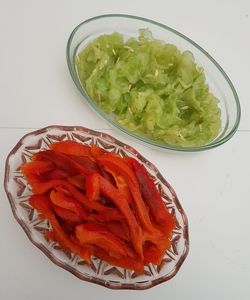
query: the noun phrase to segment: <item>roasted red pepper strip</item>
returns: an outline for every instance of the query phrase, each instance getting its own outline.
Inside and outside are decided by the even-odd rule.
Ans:
[[[165,251],[160,249],[155,245],[151,245],[153,244],[149,245],[146,245],[144,248],[144,263],[145,265],[151,263],[155,264],[159,266],[161,264]]]
[[[116,258],[120,258],[124,256],[135,257],[136,254],[126,244],[126,243],[110,232],[103,226],[98,224],[92,223],[86,223],[77,225],[75,229],[75,233],[76,237],[82,245],[88,244],[92,244],[97,245],[107,251],[109,255]]]
[[[73,177],[68,177],[67,180],[69,182],[76,187],[84,191],[86,190],[86,181],[87,175],[85,174],[78,174],[80,175],[71,176]]]
[[[103,149],[94,144],[90,147],[90,151],[93,158],[96,159],[103,155],[103,154],[107,152]]]
[[[33,161],[35,160],[31,161],[22,165],[21,168],[21,170],[24,174],[29,173],[40,174],[38,175],[45,173],[54,169],[54,165],[52,162],[44,161]]]
[[[105,166],[117,172],[123,176],[127,183],[133,198],[137,215],[143,226],[143,227],[149,231],[153,231],[153,227],[146,207],[144,202],[141,196],[138,183],[133,172],[123,159],[120,157],[115,156],[110,154],[104,154],[103,156],[99,158],[99,161]]]
[[[169,236],[175,225],[175,222],[174,218],[168,211],[162,200],[162,198],[153,181],[144,166],[143,166],[136,160],[131,157],[127,159],[133,168],[136,177],[139,184],[140,190],[144,200],[148,205],[153,216],[156,222],[160,225],[163,232],[168,236]]]
[[[83,218],[71,211],[67,209],[54,205],[53,204],[53,209],[56,215],[66,222],[77,224],[79,224],[83,222],[84,221]]]
[[[169,248],[171,245],[171,241],[170,241],[168,236],[165,235],[162,231],[156,230],[152,233],[152,232],[143,231],[143,242],[150,242],[155,245],[161,250],[165,250]]]
[[[106,171],[112,175],[115,181],[116,186],[121,193],[125,196],[129,204],[131,204],[133,200],[132,201],[132,196],[128,186],[123,176],[116,174],[118,173],[108,168],[105,168]]]
[[[102,204],[97,202],[98,201],[89,201],[89,200],[84,194],[71,184],[69,182],[62,180],[51,180],[51,181],[39,183],[34,183],[32,186],[32,190],[34,194],[44,194],[53,188],[62,187],[68,191],[76,200],[83,204],[83,206],[89,210],[104,211],[108,209],[103,205]]]
[[[84,168],[85,175],[86,174],[92,174],[94,172],[98,172],[100,171],[99,166],[95,160],[93,158],[85,156],[67,155],[68,157]]]
[[[71,211],[78,215],[81,218],[86,218],[87,214],[87,213],[80,203],[76,200],[74,198],[67,196],[62,192],[53,190],[50,194],[50,199],[53,204],[60,207]]]
[[[123,215],[121,213],[117,208],[111,208],[107,207],[105,211],[100,212],[93,214],[93,213],[91,214],[87,217],[88,221],[106,222],[107,221],[124,221],[125,219]]]
[[[125,240],[128,241],[129,241],[130,237],[129,236],[129,229],[126,223],[125,222],[121,222],[113,220],[109,221],[104,223],[107,229],[114,234],[120,238]]]
[[[128,224],[130,231],[131,239],[135,249],[141,258],[143,258],[142,243],[142,231],[126,199],[111,183],[101,176],[99,176],[100,188],[101,193],[108,198],[114,203],[124,216]]]
[[[50,147],[52,150],[66,154],[81,156],[89,156],[91,152],[90,151],[90,147],[73,141],[64,141],[60,142],[56,142],[50,145]]]
[[[49,230],[45,232],[45,237],[49,240],[53,241],[57,241],[57,240],[53,231],[49,231]]]
[[[129,269],[133,270],[138,274],[142,273],[144,269],[144,265],[141,259],[139,258],[133,259],[129,257],[123,257],[119,259],[115,258],[110,256],[108,252],[104,250],[99,247],[95,246],[93,250],[94,251],[94,255],[107,262],[111,264],[112,265],[120,267],[125,269]]]
[[[91,200],[95,201],[99,198],[100,194],[99,176],[99,174],[98,173],[94,173],[87,176],[86,185],[86,191],[87,197]]]
[[[42,151],[34,155],[35,160],[43,160],[53,162],[56,166],[58,168],[61,170],[65,171],[69,176],[73,176],[81,173],[88,174],[89,172],[86,168],[82,166],[63,153],[57,152],[53,150],[45,150],[47,151]]]
[[[50,162],[46,161],[33,161],[26,163],[21,166],[21,170],[31,185],[34,182],[38,182],[43,181],[43,179],[42,175],[46,174],[46,172],[51,171],[54,169],[54,164]]]
[[[85,260],[89,263],[91,262],[90,260],[89,251],[88,249],[75,244],[64,231],[58,221],[54,213],[53,212],[51,204],[48,197],[47,197],[43,195],[34,195],[30,197],[29,201],[30,205],[31,205],[46,217],[50,223],[53,229],[54,235],[55,233],[56,238],[61,245],[70,251],[74,253],[78,254]]]
[[[43,181],[47,181],[57,179],[66,179],[68,178],[68,174],[62,170],[57,169],[53,169],[55,170],[52,170],[42,174],[42,177]]]

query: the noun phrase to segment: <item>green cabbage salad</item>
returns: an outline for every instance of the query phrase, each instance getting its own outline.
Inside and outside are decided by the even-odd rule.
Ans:
[[[141,29],[137,38],[124,39],[122,35],[116,32],[100,36],[88,44],[76,57],[76,67],[79,79],[89,95],[101,109],[115,118],[117,122],[127,129],[133,132],[161,143],[185,147],[200,146],[205,144],[214,139],[218,134],[221,126],[220,109],[218,105],[218,100],[210,91],[202,68],[197,65],[191,52],[187,51],[182,52],[174,45],[153,38],[149,30]]]

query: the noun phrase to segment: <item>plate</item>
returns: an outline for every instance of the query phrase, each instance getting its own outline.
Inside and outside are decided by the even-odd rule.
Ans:
[[[83,127],[50,126],[30,133],[22,138],[13,149],[8,156],[6,162],[4,186],[15,218],[22,227],[25,232],[32,243],[40,249],[52,262],[70,272],[79,278],[83,280],[95,283],[113,289],[133,289],[137,290],[146,289],[168,280],[172,278],[179,270],[188,253],[189,246],[188,229],[188,222],[184,211],[182,208],[175,192],[168,182],[165,180],[156,167],[133,148],[104,133],[91,130]],[[51,228],[48,221],[40,219],[37,212],[29,205],[28,200],[32,193],[30,186],[19,169],[20,165],[31,160],[33,154],[39,151],[48,149],[50,144],[56,141],[73,140],[88,145],[96,144],[107,151],[114,152],[122,156],[128,155],[133,157],[143,164],[151,175],[156,185],[169,212],[176,216],[177,224],[173,232],[171,248],[166,251],[161,265],[157,266],[150,264],[144,267],[144,274],[138,275],[132,271],[113,266],[93,256],[93,261],[90,266],[81,258],[77,255],[62,249],[57,243],[46,239],[44,235],[45,231]]]

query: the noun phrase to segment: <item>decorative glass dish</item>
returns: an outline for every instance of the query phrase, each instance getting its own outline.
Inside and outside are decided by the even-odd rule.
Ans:
[[[169,27],[151,20],[135,16],[125,15],[113,14],[111,15],[102,15],[87,20],[78,25],[73,31],[68,39],[67,50],[67,60],[69,71],[74,82],[83,97],[92,108],[96,112],[104,119],[117,129],[124,133],[149,146],[164,150],[189,151],[198,151],[210,149],[220,145],[229,140],[237,130],[240,119],[240,106],[239,99],[232,83],[224,71],[216,61],[203,49],[193,41],[184,35]],[[75,63],[76,57],[89,42],[103,34],[110,34],[114,32],[121,33],[125,39],[138,36],[138,29],[150,29],[154,38],[173,44],[182,51],[189,50],[194,56],[196,64],[204,69],[205,77],[210,89],[214,96],[219,99],[219,107],[221,111],[221,128],[217,136],[211,141],[203,146],[191,147],[182,147],[158,142],[146,137],[133,132],[120,125],[112,116],[104,112],[88,94],[79,79]]]
[[[186,216],[173,189],[169,184],[162,176],[156,167],[146,159],[133,148],[104,133],[98,132],[82,127],[51,126],[29,133],[22,138],[13,149],[8,156],[6,162],[4,186],[15,218],[24,230],[31,242],[41,250],[53,262],[83,280],[99,284],[112,289],[147,289],[170,279],[177,273],[186,257],[189,249],[188,226]],[[88,145],[95,144],[108,151],[114,152],[122,156],[128,155],[134,157],[143,164],[152,176],[156,185],[160,192],[163,200],[170,213],[176,216],[177,224],[173,232],[171,248],[166,251],[161,265],[157,266],[150,264],[144,267],[144,273],[140,275],[135,274],[134,272],[113,266],[99,259],[94,257],[90,266],[77,255],[61,249],[58,243],[46,239],[43,233],[51,227],[48,221],[40,219],[36,210],[28,204],[28,199],[32,193],[30,187],[25,178],[19,169],[20,165],[31,160],[32,155],[37,152],[43,150],[48,149],[50,144],[55,141],[72,140]]]

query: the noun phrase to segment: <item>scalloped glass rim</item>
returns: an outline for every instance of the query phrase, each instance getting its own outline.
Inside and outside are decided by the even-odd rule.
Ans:
[[[187,152],[194,152],[208,150],[223,144],[229,140],[235,133],[239,125],[241,115],[241,111],[239,99],[236,91],[231,81],[225,72],[212,56],[200,46],[188,37],[172,28],[165,25],[152,20],[141,17],[131,15],[121,14],[108,14],[104,15],[99,15],[84,21],[77,26],[71,33],[67,43],[66,53],[68,68],[72,78],[77,88],[80,92],[83,97],[94,111],[98,113],[105,121],[107,121],[115,128],[135,139],[140,141],[148,146],[152,146],[159,149],[166,150],[171,150]],[[92,22],[99,19],[108,18],[114,18],[117,17],[131,19],[135,19],[156,25],[168,31],[173,33],[177,36],[187,41],[205,55],[213,64],[223,76],[230,88],[234,97],[235,102],[236,106],[236,118],[231,130],[224,136],[224,134],[228,128],[228,119],[226,122],[225,127],[214,140],[207,144],[203,146],[197,147],[184,147],[176,146],[168,144],[160,143],[148,138],[132,132],[133,131],[128,130],[122,126],[111,117],[98,107],[83,87],[78,78],[76,67],[74,62],[72,62],[70,54],[71,44],[73,39],[79,28],[85,24]],[[76,51],[78,47],[74,50],[74,56],[75,58]],[[227,108],[225,114],[228,116]]]
[[[163,177],[156,167],[133,148],[125,144],[105,133],[94,131],[83,127],[75,126],[59,126],[55,125],[40,129],[29,133],[23,136],[17,144],[11,151],[6,159],[5,170],[4,187],[11,206],[14,217],[24,230],[30,241],[44,253],[52,262],[70,272],[74,275],[83,280],[98,284],[113,289],[133,289],[138,290],[147,289],[166,281],[175,276],[187,256],[189,249],[188,221],[175,192],[169,184]],[[151,264],[145,267],[145,274],[137,277],[132,271],[124,270],[120,268],[116,268],[98,259],[94,262],[98,265],[97,271],[85,265],[79,256],[69,253],[65,256],[61,256],[66,253],[60,249],[56,243],[46,240],[42,232],[50,228],[48,222],[40,220],[38,215],[32,207],[27,202],[30,195],[32,194],[26,181],[19,169],[20,164],[31,159],[31,155],[39,150],[48,148],[49,144],[57,140],[61,140],[74,139],[85,144],[90,144],[95,143],[99,146],[122,155],[129,155],[139,160],[146,167],[153,177],[157,186],[162,194],[163,200],[169,211],[175,214],[177,219],[178,225],[173,232],[173,239],[171,249],[167,251],[164,257],[164,263],[161,267],[157,267]],[[125,272],[124,278],[118,277],[119,273]],[[146,273],[147,267],[150,272]]]

